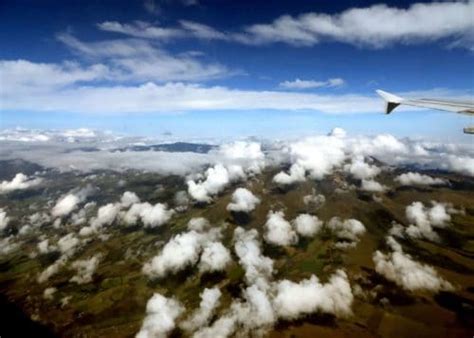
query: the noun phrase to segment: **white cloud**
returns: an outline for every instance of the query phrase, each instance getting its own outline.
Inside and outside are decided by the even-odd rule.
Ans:
[[[162,49],[158,49],[152,44],[147,41],[135,39],[128,39],[106,40],[91,42],[84,42],[69,34],[64,33],[58,35],[58,39],[74,51],[82,55],[92,58],[102,59],[107,61],[108,71],[102,78],[104,80],[125,81],[129,80],[140,81],[153,81],[157,82],[178,81],[199,81],[213,79],[227,76],[231,73],[227,68],[219,64],[205,64],[198,60],[189,56],[180,56],[172,55]]]
[[[141,84],[120,85],[116,84],[107,86],[95,85],[87,85],[57,88],[45,87],[40,92],[33,86],[26,87],[22,91],[28,99],[20,95],[17,90],[1,91],[1,96],[3,109],[26,110],[40,112],[61,111],[98,114],[143,113],[164,114],[197,111],[221,110],[231,111],[269,109],[294,111],[303,110],[319,111],[325,113],[343,114],[358,113],[381,113],[380,100],[371,95],[367,96],[355,94],[323,95],[282,91],[263,91],[235,89],[219,86],[207,86],[178,82],[167,82],[159,85],[157,79],[164,79],[179,78],[180,72],[185,70],[187,65],[178,64],[172,68],[157,67],[153,62],[146,63],[132,60],[125,63],[131,75],[137,78],[144,78]],[[200,77],[222,74],[222,70],[202,70],[200,76],[199,69],[194,73],[195,81]],[[180,81],[191,81],[192,71],[189,75],[182,75]],[[167,74],[156,74],[157,71],[163,69]]]
[[[76,209],[78,204],[80,203],[80,198],[73,194],[69,194],[59,199],[56,204],[53,208],[51,212],[53,217],[59,217],[66,216],[71,213],[74,209]]]
[[[255,196],[252,192],[244,188],[238,188],[233,192],[231,202],[227,206],[227,210],[237,212],[243,212],[247,213],[253,211],[260,202],[260,199]]]
[[[407,290],[411,291],[426,290],[436,292],[443,290],[452,290],[453,286],[439,275],[431,266],[414,261],[410,255],[404,253],[400,245],[390,235],[386,241],[392,249],[392,252],[385,254],[377,250],[372,257],[375,265],[375,270],[384,277]]]
[[[212,201],[212,197],[218,194],[231,183],[261,172],[265,165],[265,156],[262,151],[259,143],[251,142],[239,141],[235,142],[223,144],[216,150],[211,152],[210,156],[214,156],[218,163],[214,166],[207,169],[204,175],[205,179],[201,176],[197,180],[189,179],[187,182],[189,195],[196,201],[208,203]]]
[[[8,225],[10,221],[10,217],[8,217],[6,211],[2,208],[0,208],[0,232],[4,230],[5,230]]]
[[[292,221],[296,231],[300,235],[306,237],[312,237],[318,233],[321,230],[323,223],[317,216],[306,214],[300,214]]]
[[[347,275],[344,271],[339,270],[332,275],[327,283],[322,284],[314,274],[310,279],[303,280],[298,283],[286,280],[278,282],[276,286],[276,295],[273,301],[274,307],[276,312],[280,318],[291,320],[297,319],[306,315],[318,312],[332,314],[338,316],[346,316],[351,314],[351,308],[353,296]]]
[[[129,210],[123,215],[123,219],[126,224],[131,225],[136,225],[140,219],[145,228],[153,228],[161,226],[169,221],[174,214],[174,210],[168,209],[166,205],[161,203],[156,203],[154,206],[147,202],[139,203],[132,204]]]
[[[17,173],[14,178],[10,181],[4,181],[0,182],[0,193],[7,193],[16,190],[21,190],[28,189],[34,187],[38,185],[42,182],[42,178],[30,178],[22,173]]]
[[[37,280],[38,283],[43,283],[47,281],[54,275],[58,273],[60,269],[64,267],[66,265],[68,258],[65,256],[61,256],[60,258],[56,260],[53,264],[50,265],[38,275]]]
[[[220,298],[222,294],[220,290],[216,287],[210,289],[206,287],[201,294],[201,301],[198,309],[195,310],[189,318],[184,321],[180,323],[180,327],[186,331],[193,332],[202,327],[206,326],[212,318],[216,310],[220,303]]]
[[[351,163],[344,166],[344,169],[351,174],[354,178],[362,180],[367,179],[371,179],[378,175],[382,170],[375,165],[372,165],[366,162],[362,156],[356,156],[352,159]]]
[[[49,245],[49,241],[47,239],[42,241],[43,242],[38,243],[38,250],[42,253],[46,253],[58,250],[62,254],[54,263],[50,265],[38,275],[37,279],[38,283],[43,283],[56,274],[66,265],[70,258],[74,255],[81,245],[81,241],[78,239],[74,233],[69,233],[59,239],[56,245]]]
[[[179,302],[173,298],[167,298],[156,292],[148,301],[146,308],[146,316],[143,322],[140,330],[136,336],[138,338],[148,338],[155,337],[159,338],[166,337],[176,326],[176,320],[185,310],[184,306]]]
[[[118,215],[121,208],[121,205],[117,203],[110,203],[100,207],[97,212],[97,216],[92,218],[89,226],[83,227],[80,231],[80,236],[88,236],[92,234],[97,233],[103,226],[110,225],[113,223]]]
[[[298,46],[311,46],[327,40],[374,48],[380,48],[397,43],[406,44],[422,43],[445,39],[456,41],[463,37],[470,36],[474,26],[471,15],[474,7],[474,1],[460,1],[458,2],[416,3],[405,9],[380,5],[375,5],[363,8],[352,8],[340,13],[331,15],[320,13],[308,13],[293,17],[289,15],[284,15],[267,24],[256,24],[246,27],[245,32],[236,37],[242,42],[250,44],[263,44],[280,42]],[[472,46],[463,46],[469,48]]]
[[[57,246],[59,250],[63,255],[68,256],[72,256],[75,252],[81,243],[81,242],[76,236],[74,233],[70,233],[60,238],[57,243]]]
[[[121,199],[120,204],[121,202],[122,207],[127,208],[134,204],[139,203],[140,203],[140,199],[139,198],[134,192],[127,191],[122,195]]]
[[[308,172],[310,177],[316,179],[321,179],[325,176],[331,173],[334,168],[342,164],[345,159],[344,146],[345,148],[345,142],[344,138],[338,135],[331,135],[327,136],[322,136],[310,137],[298,142],[290,144],[290,152],[292,164],[289,175],[283,172],[281,172],[274,177],[274,181],[278,184],[289,184],[305,180],[305,173]]]
[[[201,232],[205,231],[209,229],[211,225],[209,221],[206,218],[202,217],[198,217],[194,218],[191,218],[188,223],[187,226],[188,230],[193,230],[197,232]]]
[[[54,287],[48,287],[50,288],[46,288],[43,293],[43,298],[47,300],[52,300],[54,297],[54,295],[57,291],[58,290]]]
[[[325,81],[306,80],[302,80],[298,78],[294,79],[296,80],[290,81],[285,81],[280,83],[279,86],[286,89],[307,89],[325,87],[339,87],[345,84],[344,80],[340,78],[331,78]]]
[[[363,179],[361,182],[361,189],[365,191],[372,192],[383,192],[388,189],[387,188],[387,187],[376,181],[372,179],[366,180],[367,179]]]
[[[231,256],[229,250],[223,246],[221,242],[210,242],[205,245],[203,250],[201,256],[198,266],[200,273],[210,272],[223,271],[228,266],[231,261]]]
[[[83,284],[91,282],[94,273],[98,266],[101,259],[101,254],[97,254],[88,259],[74,261],[71,265],[71,269],[76,270],[76,274],[69,280],[78,284]]]
[[[120,23],[116,21],[106,21],[101,23],[97,24],[97,26],[100,30],[117,33],[121,33],[127,35],[139,38],[148,38],[153,39],[166,40],[182,36],[184,32],[179,29],[154,26],[148,22],[140,21],[135,21],[132,23]]]
[[[433,201],[432,202],[432,208],[425,207],[422,202],[414,202],[410,205],[406,207],[406,217],[411,224],[406,228],[406,232],[410,237],[417,238],[425,238],[434,241],[439,241],[439,237],[433,228],[435,227],[442,228],[446,227],[451,220],[451,214],[457,212],[450,205]]]
[[[355,219],[349,219],[343,220],[338,217],[333,217],[326,223],[326,227],[334,233],[335,233],[338,238],[344,240],[349,241],[349,244],[355,245],[359,240],[362,235],[366,232],[365,226],[359,221]]]
[[[196,201],[203,202],[209,202],[212,200],[212,196],[217,194],[223,190],[230,182],[231,178],[230,178],[228,170],[221,164],[217,164],[217,165],[208,169],[205,174],[206,175],[206,179],[197,183],[192,180],[187,181],[188,187],[188,192]]]
[[[281,211],[274,212],[270,211],[267,216],[267,220],[265,224],[266,233],[265,233],[264,237],[267,242],[271,244],[284,246],[292,245],[298,242],[298,237],[296,233],[293,229],[291,225],[284,217],[284,213]]]
[[[20,244],[17,242],[15,242],[15,237],[13,236],[10,236],[0,239],[0,254],[2,255],[6,255],[14,251],[19,248]]]
[[[443,179],[439,178],[434,178],[430,176],[422,174],[415,172],[408,172],[395,177],[395,181],[399,182],[402,185],[442,185],[447,184],[447,181]]]
[[[239,260],[239,262],[245,271],[245,277],[247,284],[254,284],[256,283],[261,284],[271,277],[273,270],[273,260],[263,255],[261,249],[261,244],[258,238],[258,232],[254,229],[246,230],[238,226],[234,231],[234,246],[235,252]]]
[[[313,206],[317,208],[321,207],[326,201],[326,199],[324,195],[320,194],[316,194],[315,190],[313,190],[312,194],[306,195],[303,197],[303,201],[305,205],[309,206]]]
[[[213,240],[219,237],[220,233],[215,231],[210,231],[206,233],[199,233],[193,230],[191,231],[176,235],[165,244],[159,255],[155,256],[143,266],[143,272],[151,278],[162,278],[171,273],[175,273],[187,267],[195,265],[198,261],[204,246]],[[212,261],[212,256],[208,258]],[[208,263],[212,263],[210,260]]]
[[[62,196],[55,204],[51,211],[51,215],[54,217],[64,217],[69,215],[72,211],[76,209],[78,205],[84,201],[90,193],[92,189],[90,186],[85,186],[87,187],[77,190],[75,190],[66,195]]]

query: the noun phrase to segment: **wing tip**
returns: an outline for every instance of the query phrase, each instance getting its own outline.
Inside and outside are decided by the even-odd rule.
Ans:
[[[388,92],[378,89],[377,88],[376,93],[383,98],[386,102],[386,108],[385,110],[386,114],[390,114],[394,109],[400,105],[403,100],[402,98]]]

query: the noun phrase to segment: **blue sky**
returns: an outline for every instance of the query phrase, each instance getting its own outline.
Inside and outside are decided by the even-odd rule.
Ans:
[[[112,130],[132,134],[156,135],[168,131],[180,137],[210,137],[229,138],[247,136],[286,138],[324,132],[338,125],[354,133],[374,134],[384,132],[407,136],[471,140],[460,131],[471,122],[469,118],[449,113],[429,111],[401,111],[389,116],[382,115],[383,104],[373,91],[378,88],[412,96],[471,97],[474,86],[474,3],[465,1],[436,3],[399,1],[394,2],[306,1],[205,1],[201,0],[133,1],[6,1],[0,5],[0,79],[2,83],[0,110],[0,127],[55,128],[71,128],[86,127]]]

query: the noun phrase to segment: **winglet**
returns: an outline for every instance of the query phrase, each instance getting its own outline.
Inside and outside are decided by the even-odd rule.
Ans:
[[[393,94],[380,90],[376,90],[376,93],[382,97],[386,102],[386,114],[387,114],[391,113],[394,109],[402,103],[403,100],[404,99]]]

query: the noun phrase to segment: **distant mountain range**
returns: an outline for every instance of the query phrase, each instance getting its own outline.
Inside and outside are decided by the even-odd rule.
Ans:
[[[135,145],[123,147],[121,148],[113,149],[112,152],[137,151],[152,151],[175,152],[184,152],[203,153],[207,153],[218,146],[207,144],[192,143],[182,142],[176,142],[174,143],[163,144],[149,145]]]

